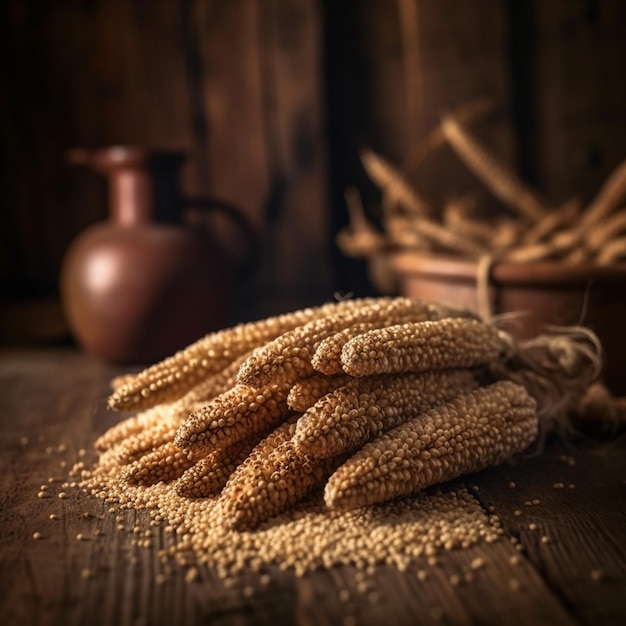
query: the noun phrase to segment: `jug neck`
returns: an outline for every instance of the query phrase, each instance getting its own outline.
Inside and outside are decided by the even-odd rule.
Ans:
[[[88,167],[106,177],[109,197],[109,212],[110,220],[122,226],[129,226],[145,224],[153,221],[180,222],[183,204],[179,187],[178,170],[184,159],[184,153],[172,151],[158,151],[130,146],[111,146],[95,150],[75,149],[68,154],[70,162]]]
[[[149,172],[144,169],[128,168],[122,168],[109,172],[109,211],[110,219],[121,226],[134,226],[150,223],[154,218],[154,198],[152,178]]]

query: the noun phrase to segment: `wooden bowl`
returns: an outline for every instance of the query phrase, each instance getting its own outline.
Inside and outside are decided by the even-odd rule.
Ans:
[[[614,393],[626,394],[626,264],[607,266],[583,265],[568,265],[556,262],[539,262],[530,264],[497,263],[490,270],[490,298],[492,315],[516,313],[506,324],[506,329],[518,338],[523,339],[535,336],[545,330],[547,325],[583,325],[593,330],[598,336],[605,350],[605,381]],[[442,302],[478,311],[477,281],[477,263],[448,257],[406,252],[390,254],[390,262],[399,279],[401,291],[404,295]]]

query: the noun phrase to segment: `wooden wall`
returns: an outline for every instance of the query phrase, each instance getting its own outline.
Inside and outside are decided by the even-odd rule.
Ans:
[[[67,165],[64,155],[70,147],[120,143],[181,148],[189,152],[183,183],[190,194],[213,194],[238,205],[262,232],[263,256],[241,286],[233,314],[242,318],[318,301],[337,291],[372,292],[361,264],[340,257],[332,239],[346,219],[342,195],[345,185],[357,184],[374,212],[378,196],[361,169],[357,150],[367,145],[398,162],[435,123],[442,110],[484,96],[496,102],[497,110],[480,129],[489,144],[556,204],[575,193],[588,198],[617,163],[626,156],[626,4],[620,0],[341,0],[9,0],[0,7],[1,72],[0,123],[3,150],[0,184],[0,302],[56,295],[59,266],[69,243],[83,227],[106,216],[104,186],[97,178]],[[421,170],[423,190],[437,198],[477,183],[443,150]]]
[[[5,65],[7,91],[2,103],[6,158],[3,187],[2,248],[0,279],[6,292],[19,296],[55,292],[60,261],[69,242],[84,226],[105,216],[103,184],[92,176],[69,167],[65,161],[66,150],[75,146],[126,144],[187,150],[190,158],[184,173],[185,190],[192,195],[208,194],[238,205],[263,233],[265,255],[253,280],[257,289],[285,295],[287,300],[315,299],[328,289],[329,278],[326,257],[325,172],[321,62],[321,11],[315,0],[247,0],[211,1],[133,0],[74,0],[46,3],[25,0],[5,6],[7,55]],[[314,257],[316,272],[308,271]]]

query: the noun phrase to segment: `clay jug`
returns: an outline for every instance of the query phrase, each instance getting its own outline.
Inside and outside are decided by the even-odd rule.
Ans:
[[[94,151],[76,150],[70,153],[71,162],[85,165],[108,177],[109,219],[86,228],[73,242],[66,253],[61,271],[61,298],[68,324],[79,344],[87,351],[109,362],[147,364],[161,359],[225,324],[231,297],[235,264],[223,246],[216,241],[206,221],[190,211],[191,207],[204,210],[218,209],[227,214],[245,233],[248,245],[252,246],[255,238],[250,226],[236,210],[227,204],[201,198],[185,199],[179,189],[178,170],[184,159],[181,153],[151,151],[129,147],[110,147]]]

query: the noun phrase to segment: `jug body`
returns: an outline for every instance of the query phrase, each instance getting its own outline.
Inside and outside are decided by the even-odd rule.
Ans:
[[[106,175],[109,182],[109,218],[87,228],[74,239],[65,256],[60,277],[61,298],[68,324],[78,342],[85,350],[110,362],[146,364],[163,358],[225,324],[230,301],[233,267],[228,257],[203,224],[185,222],[182,199],[178,204],[175,194],[169,194],[165,220],[154,208],[164,204],[162,198],[155,198],[155,174],[150,168],[151,153],[137,149],[101,149],[93,153],[81,152],[79,161]]]

